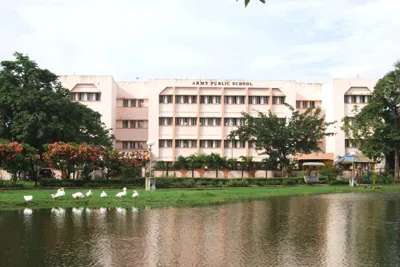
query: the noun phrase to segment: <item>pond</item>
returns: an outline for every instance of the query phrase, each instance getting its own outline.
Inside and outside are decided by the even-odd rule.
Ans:
[[[0,212],[0,266],[259,266],[400,266],[400,193],[348,193],[326,195],[287,197],[280,197],[264,201],[247,202],[205,207],[153,209],[89,209],[83,208],[42,210],[8,211]]]

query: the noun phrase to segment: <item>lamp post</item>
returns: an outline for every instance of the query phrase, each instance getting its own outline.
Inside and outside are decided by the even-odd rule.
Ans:
[[[149,166],[149,177],[146,177],[145,180],[145,190],[148,191],[149,191],[151,186],[152,172],[152,156],[151,152],[152,146],[156,143],[154,142],[155,141],[149,140],[147,142],[149,154],[150,159]],[[155,188],[155,185],[154,186]]]

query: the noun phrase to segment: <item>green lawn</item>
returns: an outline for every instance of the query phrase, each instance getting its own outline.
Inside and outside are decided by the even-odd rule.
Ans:
[[[135,199],[131,197],[133,190],[128,188],[128,195],[124,198],[116,198],[115,196],[119,189],[112,189],[106,190],[108,198],[100,198],[101,189],[96,189],[92,190],[94,196],[89,199],[87,198],[74,201],[71,195],[76,192],[86,193],[88,189],[66,189],[66,196],[60,199],[53,200],[50,195],[57,190],[41,189],[17,190],[6,190],[0,191],[0,210],[11,210],[22,209],[28,205],[24,203],[23,195],[33,195],[33,200],[28,206],[33,209],[59,207],[68,208],[85,206],[94,208],[103,207],[142,207],[146,206],[155,207],[178,206],[192,206],[218,204],[240,201],[259,200],[277,196],[300,195],[349,192],[371,192],[394,191],[400,191],[400,185],[390,185],[386,186],[382,186],[377,191],[370,188],[358,187],[354,188],[347,186],[304,186],[282,187],[264,187],[242,188],[222,188],[198,190],[194,189],[172,189],[158,190],[155,192],[147,192],[139,189],[139,198]]]

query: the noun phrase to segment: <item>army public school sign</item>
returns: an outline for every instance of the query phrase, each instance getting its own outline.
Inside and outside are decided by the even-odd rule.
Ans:
[[[197,86],[253,86],[253,83],[250,81],[194,81],[193,80],[192,85]]]

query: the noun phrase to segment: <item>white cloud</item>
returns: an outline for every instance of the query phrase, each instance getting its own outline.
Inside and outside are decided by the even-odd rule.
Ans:
[[[75,73],[88,74],[112,74],[117,79],[129,80],[137,74],[144,78],[166,76],[177,77],[265,79],[296,79],[310,82],[330,79],[334,76],[351,77],[355,75],[377,77],[384,74],[400,56],[400,18],[397,14],[400,9],[400,0],[291,0],[269,1],[265,5],[253,0],[248,8],[234,1],[156,0],[151,1],[109,0],[24,0],[0,1],[0,40],[2,44],[0,60],[9,59],[14,51],[26,52],[41,65],[61,74]]]

